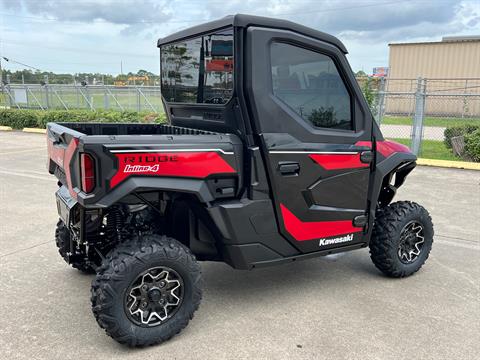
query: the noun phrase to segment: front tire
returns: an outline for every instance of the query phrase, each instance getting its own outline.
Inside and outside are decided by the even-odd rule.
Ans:
[[[406,201],[399,201],[377,210],[375,222],[369,246],[371,258],[375,266],[386,275],[392,277],[404,277],[412,275],[420,269],[428,258],[433,242],[433,237],[434,233],[432,221],[428,211],[417,203]]]
[[[171,338],[185,328],[199,306],[202,295],[200,266],[189,249],[174,239],[157,235],[146,235],[122,244],[109,254],[98,271],[96,278],[92,283],[92,310],[97,321],[107,334],[120,343],[130,346],[141,347],[161,343]]]

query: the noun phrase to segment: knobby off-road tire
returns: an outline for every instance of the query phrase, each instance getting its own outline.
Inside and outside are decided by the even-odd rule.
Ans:
[[[394,202],[388,206],[378,209],[377,212],[371,240],[369,245],[371,258],[375,266],[387,276],[400,278],[412,275],[419,270],[428,258],[433,242],[433,237],[434,233],[432,221],[428,211],[417,203],[406,201]]]
[[[109,254],[97,272],[96,278],[92,283],[91,295],[92,309],[95,317],[99,325],[105,330],[107,334],[120,343],[130,346],[140,347],[162,343],[178,333],[187,326],[200,304],[202,296],[202,282],[200,266],[189,249],[174,239],[157,235],[140,236],[120,245]],[[159,302],[168,297],[165,303],[175,302],[171,297],[172,291],[178,299],[177,306],[169,306],[165,313],[158,310]],[[154,314],[167,317],[162,320],[154,315],[150,321],[154,324],[145,324],[141,322],[154,313]],[[168,283],[164,288],[165,292],[159,293],[163,283]],[[136,309],[137,314],[132,314],[132,309]],[[162,275],[165,271],[169,275]],[[174,288],[171,292],[166,290]],[[141,310],[145,310],[145,319],[144,314]],[[153,311],[151,307],[157,307]],[[152,294],[158,297],[153,298]]]
[[[64,260],[74,268],[84,273],[89,274],[95,274],[95,269],[84,262],[86,261],[76,260],[70,261],[67,253],[70,249],[70,233],[65,225],[62,220],[59,220],[56,227],[55,234],[56,245],[60,254]]]

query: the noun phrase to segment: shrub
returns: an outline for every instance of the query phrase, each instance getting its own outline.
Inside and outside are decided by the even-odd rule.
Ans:
[[[480,162],[480,128],[466,135],[465,136],[465,154],[474,161],[476,162]]]
[[[11,128],[16,129],[21,129],[25,127],[37,127],[37,122],[38,116],[37,111],[25,110],[16,110],[6,109],[4,110],[0,110],[0,125],[13,127]]]
[[[480,129],[480,125],[470,124],[466,124],[468,125],[463,125],[457,126],[447,127],[444,132],[444,142],[446,147],[451,149],[452,147],[451,138],[454,137],[460,136],[464,136],[473,132],[478,129]]]
[[[160,114],[144,112],[124,111],[113,111],[101,110],[97,111],[81,110],[51,110],[47,111],[35,110],[0,109],[0,125],[9,126],[15,129],[21,129],[25,127],[34,127],[45,128],[48,122],[83,122],[136,123],[163,123],[167,120],[165,114]]]

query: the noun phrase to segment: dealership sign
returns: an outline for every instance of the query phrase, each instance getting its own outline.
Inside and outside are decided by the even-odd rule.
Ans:
[[[373,69],[373,77],[386,77],[388,74],[389,67],[376,67],[374,68]]]

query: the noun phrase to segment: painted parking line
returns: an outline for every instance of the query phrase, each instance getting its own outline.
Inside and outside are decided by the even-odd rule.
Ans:
[[[33,133],[46,134],[46,129],[38,128],[23,128],[22,132]]]
[[[57,181],[57,179],[53,177],[49,177],[39,176],[31,174],[20,172],[14,171],[10,171],[0,170],[0,174],[8,175],[12,176],[16,176],[28,178],[43,180],[51,182],[56,181]]]
[[[43,147],[38,147],[29,149],[12,151],[2,152],[0,152],[0,156],[5,155],[11,155],[23,153],[34,152],[41,150],[44,150],[46,154],[47,150],[45,146]]]

